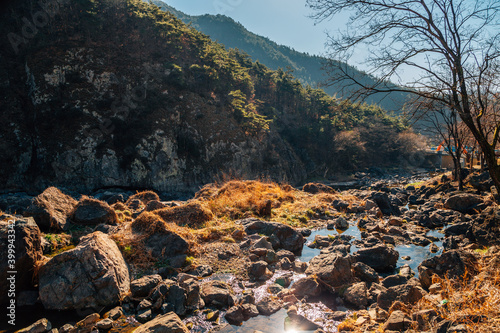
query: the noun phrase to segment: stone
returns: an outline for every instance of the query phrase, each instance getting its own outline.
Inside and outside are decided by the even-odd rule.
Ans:
[[[38,226],[32,218],[19,218],[9,215],[2,215],[0,212],[0,304],[5,304],[8,300],[8,292],[11,284],[8,279],[12,277],[7,271],[16,271],[15,278],[15,288],[17,293],[24,290],[32,288],[37,280],[36,270],[38,262],[42,260],[43,252],[40,238],[41,234]],[[9,258],[9,243],[10,245],[14,235],[14,258]]]
[[[315,275],[322,280],[334,287],[339,287],[343,285],[351,283],[353,280],[353,276],[351,270],[351,263],[348,257],[343,257],[336,254],[321,254],[311,259],[311,260],[307,269],[306,270],[306,275]]]
[[[163,281],[162,277],[157,274],[153,275],[148,275],[132,281],[130,285],[130,290],[133,297],[147,297],[156,286]]]
[[[343,217],[340,217],[335,220],[335,225],[336,229],[343,230],[347,230],[349,228],[349,224],[347,220]]]
[[[228,308],[234,305],[235,301],[234,294],[231,287],[226,283],[221,281],[209,281],[201,284],[201,296],[206,305],[210,305],[210,304],[222,306]]]
[[[18,330],[17,333],[42,333],[50,331],[52,328],[51,322],[44,318],[37,321],[31,325],[25,328]]]
[[[361,262],[357,262],[353,264],[352,265],[352,271],[355,277],[359,278],[362,281],[368,282],[369,283],[373,283],[371,282],[377,283],[379,280],[379,276],[375,270],[369,266]]]
[[[405,304],[414,304],[420,300],[426,293],[421,287],[410,284],[404,284],[388,288],[384,290],[381,290],[377,297],[377,303],[379,307],[385,310],[389,310],[389,309],[394,302],[399,301]]]
[[[251,279],[264,281],[265,280],[269,279],[272,275],[272,273],[268,270],[268,266],[267,262],[263,261],[259,261],[251,264],[248,269],[248,274]]]
[[[281,309],[281,305],[277,301],[272,299],[268,297],[266,297],[258,302],[256,305],[260,315],[269,316],[275,313]]]
[[[382,245],[378,245],[373,247],[361,249],[356,252],[353,256],[353,260],[357,262],[361,262],[371,267],[376,271],[381,272],[393,270],[396,265],[397,261],[399,257],[399,253],[392,248]]]
[[[299,298],[302,298],[309,295],[314,297],[320,295],[322,290],[320,285],[316,278],[310,276],[298,280],[292,285],[291,292],[294,295]]]
[[[483,198],[479,195],[467,193],[461,193],[452,196],[445,201],[444,206],[446,208],[458,211],[464,214],[468,212],[473,208],[484,202]]]
[[[293,252],[286,250],[279,250],[276,254],[280,260],[284,258],[288,258],[290,262],[296,261],[295,260],[295,254],[294,256]]]
[[[168,294],[166,300],[168,303],[172,305],[175,313],[180,316],[184,316],[186,313],[186,309],[185,305],[187,300],[186,290],[178,285],[172,285],[169,289]]]
[[[296,253],[300,252],[302,250],[304,242],[304,238],[301,233],[298,232],[291,227],[277,222],[268,222],[253,218],[246,219],[235,221],[235,223],[243,226],[247,235],[260,234],[265,235],[270,237],[274,249],[284,249]]]
[[[471,276],[476,275],[478,270],[478,263],[476,257],[472,254],[468,252],[460,250],[452,250],[429,259],[424,260],[418,267],[419,274],[419,278],[424,288],[429,288],[432,284],[432,276],[436,274],[441,277],[445,276],[451,279],[462,279],[466,271]]]
[[[24,213],[24,215],[33,217],[36,223],[43,231],[54,230],[60,231],[67,230],[69,226],[67,223],[67,218],[73,210],[77,203],[71,196],[65,194],[55,187],[49,187],[39,195],[33,199],[31,204]]]
[[[199,265],[187,272],[189,273],[189,274],[201,277],[204,277],[212,275],[213,271],[211,267],[207,265]]]
[[[227,320],[229,324],[234,325],[241,325],[241,324],[244,320],[243,309],[239,306],[234,306],[230,308],[226,311],[225,318]]]
[[[384,330],[399,331],[403,331],[409,328],[412,322],[410,317],[408,317],[404,312],[397,310],[399,311],[395,311],[391,314],[386,322],[383,327]]]
[[[438,316],[437,312],[433,309],[424,309],[426,310],[421,310],[412,314],[412,319],[417,323],[419,332],[420,331],[427,331],[431,329],[430,325],[432,320]]]
[[[352,285],[348,287],[345,291],[343,295],[343,299],[359,309],[365,309],[368,304],[367,287],[365,282],[360,282]]]
[[[246,303],[248,304],[242,304],[241,306],[245,320],[247,320],[250,318],[257,317],[259,314],[259,312],[256,305]]]
[[[151,200],[146,204],[145,211],[152,211],[165,208],[168,207],[160,201],[158,200]]]
[[[69,218],[73,224],[96,226],[100,224],[113,225],[118,225],[118,218],[115,212],[106,202],[86,197],[83,197],[78,203],[72,212]]]
[[[134,330],[134,333],[189,333],[189,331],[185,325],[177,315],[172,312],[162,315],[158,316],[154,319],[140,326]]]
[[[40,299],[46,309],[64,310],[92,308],[97,309],[113,305],[120,301],[130,291],[130,284],[128,268],[115,242],[106,235],[100,232],[95,232],[81,238],[79,246],[55,256],[42,267],[39,272],[39,287]]]
[[[189,311],[194,311],[204,307],[204,302],[201,297],[200,290],[201,292],[200,284],[194,279],[189,279],[184,281],[180,282],[180,286],[185,290],[186,294],[186,309]]]
[[[108,330],[112,328],[113,326],[113,320],[109,319],[111,318],[107,318],[102,320],[96,323],[96,327],[100,330]]]
[[[400,213],[397,207],[393,206],[391,202],[387,193],[383,192],[372,192],[372,193],[369,198],[370,199],[377,204],[379,208],[383,214],[388,216],[393,215],[400,215]]]
[[[381,281],[381,284],[386,288],[388,288],[400,285],[405,284],[408,282],[408,278],[406,276],[400,275],[392,275],[388,276]]]
[[[119,306],[116,307],[112,309],[108,312],[107,313],[107,317],[113,320],[116,320],[120,318],[123,314],[123,309]],[[106,315],[105,316],[106,318]]]

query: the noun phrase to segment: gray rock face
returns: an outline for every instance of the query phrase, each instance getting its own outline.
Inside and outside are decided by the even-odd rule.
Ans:
[[[249,235],[258,234],[263,234],[270,237],[271,242],[274,248],[277,249],[281,248],[296,253],[302,250],[304,242],[304,238],[300,232],[298,232],[291,227],[277,222],[268,222],[253,218],[244,219],[236,221],[236,223],[243,225],[247,234]]]
[[[346,289],[343,295],[344,300],[355,306],[360,309],[366,308],[368,304],[368,290],[365,282],[360,282],[352,285]]]
[[[361,262],[371,267],[377,271],[386,271],[394,269],[395,266],[399,257],[399,253],[393,249],[384,245],[378,245],[373,247],[361,249],[356,252],[353,257],[354,261]]]
[[[40,230],[32,218],[25,218],[21,219],[8,215],[0,215],[0,304],[4,304],[8,299],[8,293],[10,283],[7,279],[10,275],[7,271],[17,271],[15,279],[16,292],[18,296],[20,291],[29,288],[33,286],[36,263],[42,258],[42,249],[40,237],[41,237]],[[9,258],[9,235],[15,235],[14,247],[13,249],[15,254],[13,258]],[[9,223],[9,221],[15,221],[14,223]],[[9,233],[9,229],[14,231]]]
[[[61,231],[68,229],[67,218],[78,202],[55,187],[49,187],[39,195],[32,200],[32,203],[24,213],[25,216],[32,216],[39,227],[43,230],[47,230],[52,229]]]
[[[311,259],[309,266],[306,271],[306,274],[311,275],[315,274],[322,280],[334,287],[339,287],[343,285],[351,283],[353,280],[353,276],[351,270],[351,264],[348,257],[339,256],[338,254],[333,253],[331,254],[321,254]]]
[[[189,331],[185,325],[177,315],[173,311],[163,315],[158,316],[154,319],[140,326],[134,330],[134,333],[189,333]]]
[[[374,269],[367,265],[361,262],[357,262],[353,264],[352,265],[352,270],[354,274],[354,276],[358,278],[363,281],[371,283],[373,282],[376,283],[379,281],[379,277],[377,273]]]
[[[115,304],[123,298],[129,291],[130,287],[129,272],[122,255],[117,246],[108,236],[100,232],[95,232],[82,238],[80,243],[76,248],[62,253],[54,257],[41,268],[39,274],[40,279],[39,286],[40,299],[46,309],[64,310],[92,308],[97,309]]]
[[[70,218],[72,222],[76,224],[87,225],[97,225],[102,224],[115,225],[119,222],[116,214],[114,210],[105,202],[89,198],[84,198],[77,204]]]
[[[163,278],[157,274],[155,275],[149,275],[135,280],[131,282],[130,287],[131,292],[133,297],[147,297],[158,284],[162,282]]]
[[[420,281],[423,287],[427,288],[432,285],[432,277],[434,273],[441,277],[446,276],[450,278],[456,278],[461,279],[466,272],[470,275],[475,275],[477,271],[477,260],[474,255],[465,251],[457,250],[451,250],[435,257],[423,261],[418,268]]]
[[[233,306],[235,302],[234,293],[231,288],[227,283],[220,281],[210,281],[202,284],[201,287],[201,296],[206,305],[212,305],[222,307],[229,307]]]
[[[319,283],[315,278],[311,277],[306,277],[299,280],[293,284],[291,291],[293,294],[299,298],[301,298],[307,295],[312,296],[319,296],[321,293],[321,287]]]

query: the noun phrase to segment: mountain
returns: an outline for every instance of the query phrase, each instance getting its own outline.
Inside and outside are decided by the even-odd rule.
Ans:
[[[228,48],[236,48],[248,54],[254,61],[258,61],[270,68],[275,70],[279,68],[292,70],[294,76],[300,80],[302,84],[318,87],[319,86],[332,96],[349,97],[354,89],[349,89],[341,83],[336,83],[330,86],[322,84],[328,80],[324,67],[328,62],[327,58],[296,51],[289,47],[277,44],[267,38],[255,34],[247,30],[243,25],[224,15],[212,15],[190,16],[158,0],[151,1],[164,10],[171,12],[185,23],[208,35],[213,39],[223,44]],[[390,94],[377,94],[365,98],[365,102],[378,104],[387,110],[399,113],[407,97],[404,93],[395,92]],[[344,65],[349,72],[366,84],[373,84],[375,79],[351,66]]]
[[[12,1],[0,17],[0,55],[0,124],[0,179],[4,191],[40,191],[52,185],[85,193],[105,187],[145,188],[172,193],[196,191],[201,185],[228,177],[249,178],[267,178],[297,184],[312,176],[329,177],[338,172],[350,172],[374,165],[385,166],[398,165],[413,152],[400,144],[406,129],[399,119],[389,116],[379,107],[333,98],[321,90],[305,87],[289,73],[282,70],[272,70],[236,50],[229,50],[156,6],[137,0],[84,0],[48,3],[35,0]]]

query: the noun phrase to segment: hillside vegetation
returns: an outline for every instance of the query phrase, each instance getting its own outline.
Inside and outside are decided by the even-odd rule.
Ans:
[[[9,38],[3,39],[0,72],[2,87],[8,92],[0,102],[1,118],[6,127],[2,135],[1,156],[15,156],[1,162],[2,180],[7,187],[39,189],[47,182],[84,190],[106,186],[124,186],[150,188],[162,191],[191,191],[226,174],[247,178],[264,177],[295,182],[319,175],[325,177],[341,171],[348,172],[370,166],[401,166],[416,151],[407,143],[414,139],[401,120],[390,116],[380,107],[333,98],[321,90],[303,86],[290,72],[270,69],[258,62],[253,62],[247,54],[223,46],[156,6],[137,0],[118,2],[83,0],[58,5],[54,16],[30,38],[21,38],[24,19],[43,9],[37,1],[26,0],[13,4],[2,16],[1,33]]]

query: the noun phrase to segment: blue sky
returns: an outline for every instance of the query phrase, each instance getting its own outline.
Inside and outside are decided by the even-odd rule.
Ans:
[[[306,0],[181,0],[162,0],[167,4],[189,15],[216,14],[224,14],[239,22],[250,31],[270,39],[280,44],[292,47],[298,51],[319,55],[326,53],[324,46],[326,39],[325,30],[337,31],[339,27],[334,25],[332,21],[319,24],[315,26],[314,21],[307,16],[313,12],[306,5]]]

